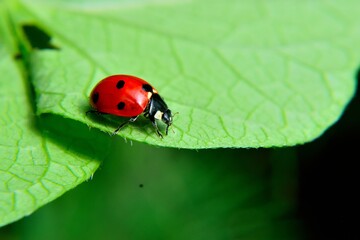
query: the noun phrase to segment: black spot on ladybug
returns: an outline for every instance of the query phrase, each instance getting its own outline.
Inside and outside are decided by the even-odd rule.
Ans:
[[[99,93],[97,92],[92,95],[92,99],[93,103],[97,104],[96,103],[98,102],[99,98]]]
[[[120,89],[124,87],[125,83],[125,81],[123,80],[119,80],[121,81],[118,81],[116,87],[118,88],[116,89]]]
[[[143,84],[142,87],[143,90],[147,92],[153,92],[153,88],[148,84]]]
[[[125,105],[125,103],[124,102],[120,102],[120,104],[119,102],[117,106],[118,110],[120,110],[124,109]]]

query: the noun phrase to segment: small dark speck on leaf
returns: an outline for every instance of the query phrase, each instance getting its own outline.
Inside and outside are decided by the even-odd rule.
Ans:
[[[23,57],[21,53],[17,53],[14,55],[14,59],[17,60],[21,60]]]

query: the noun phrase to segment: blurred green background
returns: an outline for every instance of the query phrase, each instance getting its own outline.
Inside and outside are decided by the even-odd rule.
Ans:
[[[351,220],[355,216],[354,209],[359,206],[355,198],[357,173],[355,173],[359,129],[359,96],[357,95],[347,108],[342,118],[321,137],[311,143],[291,148],[267,149],[246,149],[184,150],[160,148],[134,142],[126,142],[121,138],[114,138],[111,152],[92,179],[21,220],[0,229],[0,240],[15,239],[359,239],[357,224]]]

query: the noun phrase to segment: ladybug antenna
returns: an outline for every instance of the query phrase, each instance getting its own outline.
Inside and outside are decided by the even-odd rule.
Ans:
[[[180,113],[178,112],[175,113],[171,116],[173,117],[178,114]]]

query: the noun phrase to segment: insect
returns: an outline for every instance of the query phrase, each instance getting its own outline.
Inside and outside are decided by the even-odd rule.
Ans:
[[[173,115],[165,102],[156,89],[150,85],[147,81],[137,77],[129,75],[124,75],[120,74],[109,76],[103,79],[95,86],[90,95],[90,103],[94,110],[87,111],[89,112],[94,112],[104,114],[109,114],[124,117],[129,117],[129,120],[119,125],[113,134],[115,134],[129,123],[136,121],[138,117],[142,114],[151,121],[152,125],[154,126],[159,137],[163,137],[158,127],[156,120],[160,120],[167,125],[165,132],[167,136],[168,130],[173,120]]]

